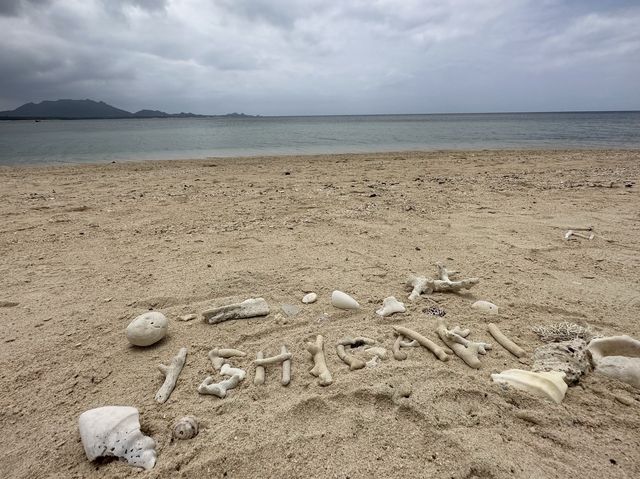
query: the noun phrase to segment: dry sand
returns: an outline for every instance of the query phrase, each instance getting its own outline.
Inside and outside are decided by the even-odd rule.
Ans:
[[[451,323],[471,328],[473,337],[490,341],[486,323],[493,321],[530,353],[541,344],[531,327],[566,321],[588,324],[602,334],[624,333],[640,338],[640,216],[638,151],[479,151],[233,159],[26,168],[0,167],[0,279],[0,423],[2,434],[0,477],[242,477],[627,478],[640,477],[640,390],[592,373],[568,392],[561,406],[517,391],[504,391],[489,380],[489,373],[526,366],[497,345],[474,371],[456,357],[443,364],[426,350],[412,349],[406,361],[385,360],[376,368],[350,372],[335,354],[335,341],[346,335],[369,335],[390,349],[394,323],[413,328],[436,340],[434,318],[422,312],[429,300],[410,303],[407,313],[382,320],[373,313],[388,294],[407,299],[403,284],[410,273],[434,274],[437,260],[481,281],[468,295],[434,295]],[[86,409],[106,405],[131,405],[140,409],[142,428],[159,443],[155,469],[139,473],[117,460],[88,463],[78,436],[77,417]],[[206,352],[220,346],[243,348],[252,356],[233,364],[250,369],[247,380],[226,399],[197,395],[196,386],[213,371]],[[264,319],[234,321],[217,325],[177,321],[179,315],[254,296],[266,297],[274,312]],[[151,307],[170,317],[169,337],[149,349],[130,348],[123,331],[131,319]],[[283,343],[294,353],[292,384],[281,387],[278,370],[267,370],[267,385],[253,386],[250,362],[259,349],[275,355]],[[163,381],[156,364],[168,361],[183,345],[189,348],[188,362],[168,403],[157,405],[153,396]],[[327,358],[335,382],[327,388],[317,387],[304,342],[319,333],[325,335]],[[188,413],[198,417],[204,427],[195,440],[170,442],[172,421]],[[363,307],[359,312],[339,312],[328,304],[333,288],[351,293]],[[568,227],[594,225],[595,240],[566,242],[561,238]],[[285,324],[274,315],[282,303],[301,304],[303,312]],[[487,299],[500,306],[499,316],[484,316],[469,306],[476,299]],[[318,302],[304,307],[299,299],[310,289],[320,294]],[[330,319],[317,321],[325,311]]]

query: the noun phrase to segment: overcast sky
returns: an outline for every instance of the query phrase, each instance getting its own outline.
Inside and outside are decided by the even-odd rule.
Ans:
[[[100,100],[131,111],[144,108],[217,114],[235,111],[262,115],[339,114],[640,109],[640,1],[574,0],[285,0],[0,0],[0,109],[12,109],[28,101],[64,98]]]

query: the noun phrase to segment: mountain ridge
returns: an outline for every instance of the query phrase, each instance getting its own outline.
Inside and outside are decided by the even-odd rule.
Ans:
[[[0,111],[0,119],[7,120],[33,120],[56,119],[106,119],[149,118],[202,118],[218,116],[241,117],[254,117],[249,115],[235,113],[224,115],[203,115],[183,112],[174,114],[167,113],[159,110],[143,109],[134,113],[117,108],[102,101],[97,101],[89,99],[79,100],[65,99],[45,100],[38,103],[29,102],[13,110]]]

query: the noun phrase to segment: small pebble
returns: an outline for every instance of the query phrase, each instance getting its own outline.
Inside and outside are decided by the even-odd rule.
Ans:
[[[309,293],[302,298],[302,302],[306,304],[314,303],[317,299],[317,294],[315,293]]]
[[[190,314],[183,315],[178,318],[182,321],[189,321],[193,320],[197,318],[197,315],[192,313]]]

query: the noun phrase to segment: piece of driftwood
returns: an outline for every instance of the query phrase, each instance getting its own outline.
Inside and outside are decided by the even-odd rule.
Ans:
[[[519,358],[525,355],[525,351],[516,344],[513,341],[506,337],[494,323],[489,323],[488,328],[489,333],[493,336],[496,341],[508,351],[515,356]]]
[[[439,359],[442,361],[447,361],[449,358],[446,351],[442,348],[429,339],[414,331],[404,327],[400,326],[394,326],[393,328],[396,333],[402,336],[416,341],[416,342],[430,351]]]
[[[177,355],[172,359],[169,365],[160,364],[158,367],[161,372],[165,375],[165,380],[155,396],[155,400],[161,404],[167,401],[175,387],[178,378],[185,364],[187,353],[187,348],[183,347],[179,351]]]
[[[321,386],[327,386],[333,383],[331,374],[327,367],[324,351],[324,339],[322,335],[318,335],[313,343],[310,342],[306,344],[306,349],[312,356],[314,367],[309,371],[312,375],[318,378],[318,384]]]
[[[468,329],[463,330],[456,326],[451,331],[447,327],[446,319],[442,318],[437,318],[437,332],[443,342],[459,357],[469,366],[477,370],[482,366],[478,354],[486,354],[487,350],[491,349],[491,345],[487,343],[471,341],[465,338],[471,333]]]
[[[210,324],[215,324],[229,320],[259,317],[268,315],[270,311],[268,303],[262,298],[251,298],[242,302],[205,310],[202,314],[205,321]]]

